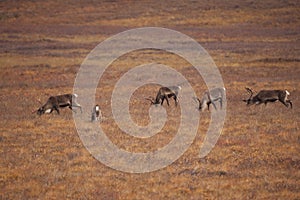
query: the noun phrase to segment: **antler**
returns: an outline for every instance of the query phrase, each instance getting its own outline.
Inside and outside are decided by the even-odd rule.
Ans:
[[[36,100],[40,105],[44,105],[43,104],[40,99],[40,98],[36,99]],[[33,111],[32,109],[32,114],[38,111],[38,109],[34,109]]]
[[[40,99],[37,99],[37,101],[41,106],[42,104],[42,103]]]
[[[154,101],[153,97],[147,97],[149,98],[145,98],[145,99],[150,101],[152,105],[153,103],[154,105]]]
[[[33,109],[35,110],[32,110],[31,114],[32,112],[32,114],[38,111],[38,109]]]
[[[253,92],[250,88],[246,87],[245,89],[250,93],[250,96],[249,98],[250,100],[253,95]]]
[[[250,92],[250,97],[247,99],[242,100],[245,102],[247,102],[248,105],[249,103],[249,102],[251,99],[253,95],[253,91],[249,88],[247,87],[244,89],[246,89],[249,94]]]
[[[246,89],[249,94],[250,92],[251,97],[253,94],[253,93],[252,89],[251,89],[247,87],[244,89]]]
[[[201,102],[199,98],[197,97],[193,97],[193,99],[195,102],[199,102],[200,103]]]
[[[193,97],[193,99],[194,101],[199,103],[198,109],[200,110],[201,108],[201,100],[197,97]]]

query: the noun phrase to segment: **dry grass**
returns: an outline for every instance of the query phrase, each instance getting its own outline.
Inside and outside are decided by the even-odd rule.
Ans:
[[[292,1],[268,1],[263,2],[247,1],[233,1],[229,2],[217,1],[170,2],[166,1],[108,1],[104,2],[58,1],[32,1],[16,2],[12,1],[0,3],[1,46],[0,55],[0,186],[0,199],[300,199],[300,160],[299,156],[300,130],[300,111],[299,24],[299,3]],[[207,157],[199,159],[198,154],[210,120],[209,111],[201,114],[200,126],[193,144],[181,157],[170,166],[154,172],[142,174],[129,174],[110,169],[93,158],[84,147],[76,131],[71,112],[63,109],[60,115],[53,114],[39,117],[30,113],[38,107],[37,98],[45,101],[50,94],[59,94],[72,91],[74,79],[82,61],[89,52],[102,40],[121,31],[141,26],[158,26],[178,30],[196,39],[207,49],[221,71],[227,91],[228,103],[226,121],[222,134],[214,148]],[[145,140],[133,138],[121,132],[113,120],[110,105],[111,92],[119,77],[134,66],[155,61],[172,67],[185,75],[199,96],[204,92],[205,86],[201,77],[196,75],[184,60],[174,55],[161,52],[147,50],[127,54],[115,61],[104,75],[97,90],[97,100],[103,109],[103,113],[106,119],[101,125],[103,129],[108,131],[108,137],[118,146],[129,151],[144,152],[154,150],[167,144],[173,137],[178,125],[178,118],[180,114],[173,105],[165,107],[170,117],[162,132]],[[261,88],[276,88],[289,90],[294,105],[294,109],[287,109],[280,103],[258,106],[246,107],[241,100],[249,96],[244,89],[247,85],[257,91]],[[130,111],[135,121],[143,125],[149,122],[148,109],[150,104],[144,104],[144,100],[134,97],[154,95],[157,87],[152,85],[139,88],[131,100]]]

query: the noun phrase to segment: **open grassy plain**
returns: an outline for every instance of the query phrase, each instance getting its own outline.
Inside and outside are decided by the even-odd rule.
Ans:
[[[192,1],[60,1],[41,1],[0,1],[0,8],[0,195],[0,199],[300,199],[300,27],[300,3],[296,1],[221,1],[216,0]],[[199,159],[198,154],[210,120],[210,116],[208,111],[201,114],[200,125],[194,142],[184,155],[168,167],[154,172],[141,174],[130,174],[114,170],[102,164],[89,154],[78,136],[71,111],[67,109],[61,111],[61,115],[52,114],[39,117],[31,112],[39,106],[37,99],[44,101],[51,95],[72,92],[77,71],[87,54],[100,42],[113,35],[125,30],[146,26],[164,27],[179,31],[193,38],[203,46],[213,58],[222,75],[227,92],[227,112],[225,125],[217,144],[207,157]],[[141,51],[128,54],[115,61],[101,79],[102,84],[97,91],[97,101],[102,108],[105,119],[101,125],[108,133],[108,137],[119,147],[129,151],[143,152],[152,151],[165,145],[174,137],[180,114],[172,102],[170,107],[165,107],[170,116],[162,132],[145,140],[133,138],[123,133],[114,122],[110,106],[111,93],[118,78],[129,69],[137,65],[155,61],[173,67],[186,76],[199,97],[206,89],[202,78],[195,76],[195,72],[182,58],[156,51]],[[249,96],[244,87],[250,87],[257,91],[261,89],[288,89],[294,108],[290,109],[277,102],[272,104],[248,107],[241,101]],[[148,110],[150,104],[143,99],[133,97],[130,103],[130,110],[133,120],[143,125],[149,122]],[[145,86],[136,91],[136,96],[146,97],[155,95],[157,87]]]

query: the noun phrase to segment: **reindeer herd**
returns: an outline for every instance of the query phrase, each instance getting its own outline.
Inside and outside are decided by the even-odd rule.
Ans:
[[[242,100],[248,105],[258,105],[264,103],[265,105],[270,102],[274,102],[278,101],[287,107],[293,108],[292,101],[287,98],[291,94],[286,90],[262,90],[258,92],[254,97],[253,92],[250,88],[246,88],[246,90],[251,96],[247,99]],[[39,115],[51,113],[55,110],[59,115],[60,113],[59,109],[67,107],[73,111],[73,108],[79,108],[82,114],[82,109],[80,104],[76,102],[77,94],[64,94],[62,95],[54,96],[50,96],[46,102],[46,103],[36,110],[32,111],[37,113]],[[225,93],[225,88],[214,88],[214,89],[204,92],[202,98],[194,97],[194,100],[199,103],[198,110],[203,111],[210,108],[211,103],[216,110],[217,110],[215,103],[219,101],[220,109],[222,109]],[[169,107],[169,98],[173,98],[176,107],[179,101],[178,98],[179,91],[182,90],[180,86],[172,86],[168,87],[160,87],[157,93],[156,98],[151,97],[145,98],[147,100],[151,102],[151,105],[163,105],[165,99]],[[98,104],[93,107],[91,114],[91,121],[93,122],[102,120],[101,110]]]

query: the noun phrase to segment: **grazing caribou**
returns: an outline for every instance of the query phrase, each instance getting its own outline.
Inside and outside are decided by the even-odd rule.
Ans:
[[[91,121],[93,122],[101,120],[102,116],[101,112],[100,107],[97,103],[93,108],[92,112]]]
[[[290,105],[291,109],[292,107],[292,101],[288,99],[288,96],[291,94],[286,90],[262,90],[259,92],[253,97],[253,92],[250,88],[246,88],[246,90],[250,93],[250,97],[246,100],[242,100],[248,104],[246,105],[251,105],[255,104],[258,105],[262,103],[266,104],[265,105],[269,102],[274,102],[279,101],[287,107]]]
[[[59,108],[68,107],[72,110],[73,106],[74,107],[80,108],[82,114],[82,110],[80,104],[77,103],[76,100],[77,95],[75,94],[64,94],[62,95],[54,96],[50,96],[45,104],[38,109],[37,111],[33,111],[33,112],[37,112],[38,115],[41,115],[47,113],[52,113],[53,110],[56,110],[57,114],[60,114]]]
[[[208,91],[204,92],[204,94],[201,100],[199,98],[195,97],[195,98],[199,103],[199,110],[204,111],[207,107],[208,111],[211,103],[217,111],[217,109],[215,103],[217,101],[221,102],[220,103],[220,107],[222,110],[223,100],[224,100],[225,88],[221,87],[223,88],[215,88]]]
[[[176,107],[178,103],[178,94],[181,89],[181,87],[179,86],[171,86],[169,87],[161,87],[158,92],[156,96],[155,101],[152,97],[146,98],[145,99],[150,101],[152,105],[153,104],[159,104],[163,105],[164,100],[168,101],[167,102],[168,107],[169,106],[169,102],[168,98],[174,97],[173,98],[175,102]]]

